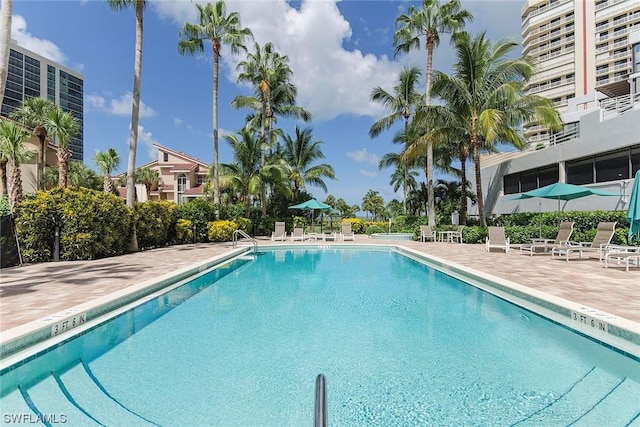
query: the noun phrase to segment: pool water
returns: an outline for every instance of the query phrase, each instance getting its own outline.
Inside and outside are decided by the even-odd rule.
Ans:
[[[640,421],[640,363],[520,308],[390,250],[316,249],[268,251],[225,274],[212,273],[155,299],[2,376],[3,397],[0,403],[5,424],[6,414],[65,415],[68,425],[149,425],[295,426],[312,425],[315,376],[321,372],[326,376],[328,423],[337,426],[504,426],[601,425],[614,426],[637,425]]]

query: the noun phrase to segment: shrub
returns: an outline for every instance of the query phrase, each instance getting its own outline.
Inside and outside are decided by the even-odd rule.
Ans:
[[[195,226],[196,242],[208,242],[208,230],[207,226],[208,222],[215,220],[215,205],[211,202],[209,202],[203,198],[197,198],[189,202],[179,206],[179,217],[191,221],[193,228]]]
[[[345,218],[341,221],[344,222],[350,222],[351,224],[352,229],[353,233],[358,234],[364,233],[365,229],[364,221],[362,219],[358,218]]]
[[[219,220],[217,221],[209,222],[207,226],[208,226],[208,236],[210,241],[218,242],[231,241],[234,232],[237,228],[237,224],[235,222],[226,220]]]
[[[233,219],[233,221],[237,227],[236,229],[239,229],[250,235],[252,232],[252,221],[249,219],[242,217],[237,217]]]
[[[181,218],[177,220],[175,227],[175,242],[179,244],[183,244],[192,242],[193,238],[192,224],[189,220]]]
[[[172,202],[164,201],[147,201],[147,202],[136,204],[135,209],[136,233],[139,249],[159,247],[165,246],[175,241],[176,224],[178,219],[179,211],[178,205]]]
[[[0,216],[5,216],[10,214],[11,212],[9,201],[7,196],[0,196]]]

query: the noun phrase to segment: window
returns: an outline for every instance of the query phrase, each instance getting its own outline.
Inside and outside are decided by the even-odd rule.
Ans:
[[[503,183],[504,194],[514,194],[531,190],[558,182],[559,167],[557,163],[553,165],[538,169],[534,169],[504,176]]]
[[[168,153],[164,152],[166,153],[163,153],[163,162],[168,162],[169,158]]]
[[[539,188],[558,182],[559,172],[559,167],[556,163],[553,166],[541,169],[538,172],[538,184]]]
[[[185,192],[186,188],[186,176],[185,174],[181,174],[177,176],[177,187],[178,201],[178,205],[183,204],[183,193]]]
[[[568,162],[566,166],[566,182],[570,184],[580,185],[594,183],[593,172],[593,158],[588,159],[584,159]]]
[[[504,190],[504,194],[515,194],[520,192],[519,183],[519,174],[513,174],[511,175],[506,175],[504,178],[504,184],[503,186]]]
[[[629,162],[628,151],[625,151],[597,157],[595,162],[596,172],[596,182],[603,182],[629,178]]]
[[[635,175],[640,168],[640,146],[631,149],[631,163],[632,173],[631,177],[635,177]]]
[[[520,180],[520,184],[521,192],[529,191],[537,188],[538,183],[537,182],[537,171],[529,171],[521,173]]]

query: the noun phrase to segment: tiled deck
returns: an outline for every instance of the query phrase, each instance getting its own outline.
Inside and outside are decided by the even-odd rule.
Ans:
[[[91,261],[46,263],[0,270],[0,333],[150,279],[162,276],[179,269],[224,253],[232,248],[230,243],[177,246],[141,252],[123,256]],[[534,289],[606,312],[637,323],[640,331],[640,268],[634,267],[627,273],[623,267],[614,266],[607,269],[596,258],[576,259],[568,262],[558,259],[552,260],[549,255],[521,255],[516,247],[508,254],[496,251],[487,254],[483,245],[474,245],[433,242],[426,243],[407,241],[372,240],[364,236],[356,236],[356,244],[397,244],[466,266]],[[282,244],[263,239],[258,244]]]

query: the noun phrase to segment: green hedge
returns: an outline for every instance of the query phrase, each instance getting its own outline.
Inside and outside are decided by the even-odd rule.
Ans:
[[[97,258],[125,253],[127,249],[132,230],[132,212],[120,197],[84,188],[69,188],[38,192],[34,195],[26,197],[16,208],[16,227],[24,262],[31,263],[53,261],[55,229],[59,228],[60,260],[75,260]]]
[[[179,215],[179,207],[175,203],[166,201],[148,201],[135,205],[136,234],[139,249],[145,249],[165,246],[176,241],[176,225]]]
[[[231,241],[233,236],[233,232],[238,229],[238,225],[234,221],[224,220],[219,220],[208,223],[208,234],[209,240],[216,242],[220,242]]]

